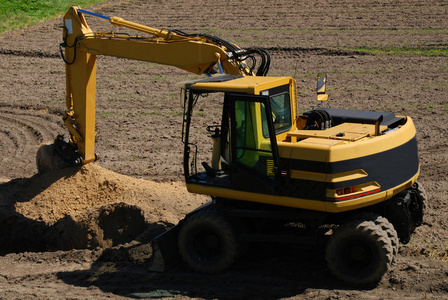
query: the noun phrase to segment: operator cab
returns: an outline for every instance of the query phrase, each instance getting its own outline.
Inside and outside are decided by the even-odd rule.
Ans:
[[[279,174],[279,157],[276,136],[292,129],[294,120],[293,114],[294,108],[291,103],[290,92],[293,80],[289,78],[251,77],[232,76],[225,75],[217,78],[182,83],[184,92],[185,110],[183,140],[185,145],[184,158],[184,168],[187,186],[191,192],[199,192],[204,193],[204,189],[229,189],[248,192],[275,194],[276,184]],[[224,100],[220,125],[213,125],[206,127],[213,142],[213,151],[211,163],[198,161],[197,145],[190,142],[190,133],[191,125],[194,121],[194,108],[201,94],[220,92],[224,95]]]

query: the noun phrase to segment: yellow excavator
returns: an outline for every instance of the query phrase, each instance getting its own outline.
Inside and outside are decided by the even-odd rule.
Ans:
[[[67,110],[63,118],[69,132],[69,139],[59,136],[52,144],[41,147],[37,154],[38,172],[48,172],[55,168],[80,165],[95,161],[95,123],[96,55],[106,55],[153,62],[177,67],[195,74],[205,74],[209,77],[179,83],[184,111],[183,117],[184,173],[188,192],[210,195],[212,200],[189,214],[174,227],[152,241],[154,254],[152,270],[164,270],[180,257],[193,270],[203,273],[218,273],[230,268],[242,255],[250,242],[325,244],[327,266],[340,279],[350,283],[364,285],[378,282],[390,267],[398,251],[399,243],[408,243],[415,228],[422,224],[427,198],[424,188],[417,180],[420,170],[415,128],[411,118],[388,112],[364,111],[321,107],[299,114],[296,81],[289,77],[268,77],[270,55],[262,49],[244,49],[214,36],[203,34],[188,34],[176,29],[156,29],[127,21],[117,17],[107,17],[72,6],[65,16],[61,54],[66,64]],[[206,127],[214,144],[211,162],[199,162],[202,141],[192,141],[190,132],[196,116],[198,99],[210,93],[223,100],[222,113],[218,124]],[[149,36],[93,32],[87,24],[85,14],[106,19],[114,25],[139,31]],[[319,101],[326,101],[326,74],[318,74],[317,95]]]

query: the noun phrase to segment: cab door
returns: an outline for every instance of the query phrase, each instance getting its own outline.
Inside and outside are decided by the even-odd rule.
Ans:
[[[274,128],[273,121],[273,116],[270,105],[269,97],[237,94],[230,94],[227,99],[230,101],[230,124],[232,160],[231,165],[231,181],[234,188],[245,191],[252,192],[275,194],[276,182],[279,172],[279,160]]]

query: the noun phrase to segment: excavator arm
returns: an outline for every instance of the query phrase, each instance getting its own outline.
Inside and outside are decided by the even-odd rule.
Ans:
[[[216,37],[204,34],[189,34],[173,29],[157,29],[124,20],[118,17],[108,17],[84,10],[78,7],[71,7],[64,17],[63,42],[60,46],[61,55],[66,65],[66,104],[67,110],[63,118],[65,124],[69,131],[69,143],[71,147],[63,146],[64,150],[55,151],[69,159],[68,165],[86,164],[97,159],[94,151],[95,141],[96,71],[96,55],[106,55],[144,61],[173,66],[195,74],[205,74],[209,76],[217,72],[224,74],[250,76],[254,75],[263,76],[269,71],[269,55],[266,51],[259,49],[244,49]],[[123,34],[94,32],[88,25],[85,18],[86,14],[105,19],[115,26],[123,27],[141,32],[145,36]],[[39,152],[38,155],[38,170],[42,170],[39,165]],[[256,62],[256,58],[261,58],[261,62]],[[69,152],[76,152],[67,155],[67,147]]]

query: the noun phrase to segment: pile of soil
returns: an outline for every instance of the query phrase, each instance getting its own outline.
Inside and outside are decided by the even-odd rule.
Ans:
[[[188,193],[184,184],[180,182],[161,183],[125,176],[105,169],[94,163],[77,168],[62,169],[43,174],[37,174],[30,178],[13,180],[0,186],[0,205],[1,209],[0,222],[1,226],[0,253],[57,250],[106,248],[133,241],[141,236],[152,238],[178,223],[183,216],[206,201],[206,197]]]

